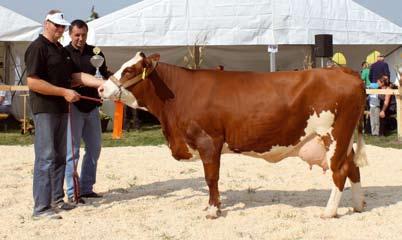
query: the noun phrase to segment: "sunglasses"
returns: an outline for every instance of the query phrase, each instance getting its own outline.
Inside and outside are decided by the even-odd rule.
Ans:
[[[48,20],[48,22],[52,23],[56,28],[64,28],[67,26],[58,24],[52,22]]]

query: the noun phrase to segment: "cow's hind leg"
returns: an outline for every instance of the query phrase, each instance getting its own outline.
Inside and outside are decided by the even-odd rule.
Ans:
[[[325,209],[322,215],[320,216],[323,218],[329,218],[336,217],[337,215],[337,209],[339,205],[342,195],[343,187],[345,183],[346,179],[346,175],[342,176],[343,175],[337,173],[336,175],[334,172],[333,179],[337,178],[336,179],[339,181],[334,182],[329,200],[328,201]],[[341,185],[342,183],[342,188],[338,187],[338,185]]]
[[[331,169],[333,173],[332,178],[333,181],[331,194],[326,207],[321,217],[324,218],[331,218],[337,216],[337,211],[342,195],[346,179],[349,173],[349,160],[354,158],[352,153],[350,156],[346,157],[346,151],[343,152],[345,153],[341,155],[335,153],[334,159],[342,159],[342,161],[334,161],[335,163],[331,163]],[[337,153],[342,152],[341,150]]]
[[[351,181],[352,195],[352,199],[354,211],[361,212],[364,207],[364,200],[361,188],[360,179],[360,175],[359,168],[355,164],[353,160],[354,158],[354,153],[350,146],[348,151],[349,153],[347,157],[345,157],[346,160],[342,162],[337,169],[333,171],[333,186],[330,197],[327,204],[326,208],[322,216],[324,218],[328,218],[337,216],[337,211],[344,187],[347,178]]]
[[[356,212],[362,212],[365,206],[364,196],[363,192],[361,188],[359,167],[357,167],[353,160],[353,156],[352,159],[347,158],[349,159],[348,177],[351,185],[352,197],[353,210]],[[354,153],[350,155],[354,156]]]

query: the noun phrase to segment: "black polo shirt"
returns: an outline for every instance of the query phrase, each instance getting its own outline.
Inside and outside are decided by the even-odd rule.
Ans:
[[[25,61],[27,76],[31,76],[35,75],[53,85],[65,88],[71,88],[71,77],[72,73],[77,71],[74,67],[67,51],[62,46],[60,43],[52,43],[41,34],[37,39],[31,43],[25,53]],[[58,96],[44,95],[30,90],[30,103],[31,109],[34,114],[39,113],[68,113],[68,104],[64,97]]]
[[[78,49],[74,48],[71,43],[67,46],[65,48],[69,53],[76,68],[81,72],[87,73],[95,76],[96,69],[90,62],[90,58],[95,55],[93,51],[94,46],[86,44],[82,52]],[[82,99],[74,103],[77,108],[82,112],[89,112],[98,106],[102,104],[89,100]],[[90,97],[95,98],[100,98],[96,88],[81,86],[73,89],[79,93],[79,94]],[[105,78],[109,78],[106,64],[106,60],[99,69],[101,74]],[[105,58],[102,52],[98,54]]]

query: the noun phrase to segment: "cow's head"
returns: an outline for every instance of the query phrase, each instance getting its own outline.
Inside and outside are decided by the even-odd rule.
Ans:
[[[128,79],[128,78],[132,72],[131,70],[136,64],[141,62],[145,56],[142,52],[137,52],[135,56],[131,59],[122,65],[119,70],[108,79],[99,89],[99,94],[102,98],[107,99],[113,99],[111,100],[119,99],[126,104],[131,107],[135,108],[139,108],[137,101],[134,95],[129,91],[123,87],[121,80]]]
[[[147,57],[146,57],[144,53],[140,52],[141,53],[136,53],[140,55],[140,60],[130,66],[125,68],[121,74],[121,79],[120,77],[119,83],[124,87],[129,87],[143,80],[152,73],[156,66],[156,65],[160,58],[160,54],[153,54]]]

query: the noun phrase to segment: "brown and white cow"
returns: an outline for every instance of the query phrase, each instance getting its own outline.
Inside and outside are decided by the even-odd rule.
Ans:
[[[222,153],[233,152],[264,159],[270,162],[277,162],[289,156],[298,156],[311,165],[315,164],[326,170],[330,168],[334,186],[322,217],[335,217],[347,177],[351,183],[353,208],[360,213],[364,207],[363,193],[361,189],[359,167],[367,163],[361,130],[359,126],[356,154],[352,147],[354,130],[358,125],[364,110],[365,96],[364,85],[358,76],[348,69],[340,68],[268,73],[204,70],[191,70],[160,62],[158,53],[147,57],[143,54],[137,54],[134,60],[120,70],[100,88],[100,93],[103,98],[117,98],[125,88],[132,93],[128,105],[133,98],[139,106],[145,108],[158,118],[174,158],[178,160],[185,160],[200,157],[203,164],[206,182],[209,188],[209,205],[207,217],[214,218],[220,214],[220,201],[218,188],[220,157]]]

